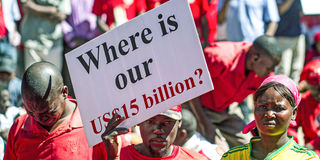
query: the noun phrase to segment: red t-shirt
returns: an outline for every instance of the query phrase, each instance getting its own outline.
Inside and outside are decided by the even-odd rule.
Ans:
[[[180,147],[181,146],[174,146],[172,154],[170,156],[166,157],[159,158],[147,157],[143,155],[142,155],[138,152],[137,152],[133,146],[134,145],[129,145],[129,146],[122,148],[120,154],[120,159],[123,160],[190,160],[194,159],[199,160],[207,160],[204,156],[194,151]]]
[[[320,150],[320,136],[319,138],[320,132],[320,102],[315,100],[311,95],[310,91],[306,91],[308,92],[303,93],[301,99],[301,101],[298,108],[296,119],[297,125],[302,127],[304,135],[305,143],[309,143],[313,145],[315,148],[315,150],[319,156]]]
[[[93,148],[88,146],[85,134],[78,107],[77,107],[69,120],[62,123],[51,133],[50,133],[36,122],[34,119],[26,114],[18,117],[12,126],[9,132],[7,144],[5,150],[4,160],[14,160],[18,159],[25,160],[31,160],[40,159],[44,160],[61,159],[75,159],[80,160],[84,159],[89,160],[93,159]],[[102,150],[103,148],[96,147],[97,150]],[[75,103],[75,100],[69,100]],[[96,151],[97,153],[100,151]]]
[[[145,0],[147,8],[147,11],[152,10],[150,9],[156,8],[158,4],[162,4],[168,1],[169,0]]]
[[[105,14],[107,15],[107,23],[110,27],[115,21],[114,12],[114,8],[118,7],[122,7],[125,10],[128,21],[129,20],[137,16],[138,14],[139,13],[146,10],[146,7],[142,0],[132,0],[127,2],[126,0],[95,0],[92,8],[92,12],[98,16],[102,16],[100,15]]]
[[[0,38],[4,38],[7,34],[7,30],[5,24],[3,12],[2,8],[2,4],[0,4]]]
[[[214,90],[203,95],[201,97],[202,104],[206,107],[216,112],[220,112],[226,109],[231,103],[236,102],[241,102],[250,94],[255,92],[262,82],[266,77],[259,77],[251,70],[247,76],[245,74],[245,58],[247,53],[249,49],[253,44],[249,42],[218,42],[213,44],[212,44],[204,49],[204,53],[206,61],[214,87]]]
[[[209,8],[207,12],[206,17],[208,24],[209,33],[208,34],[208,42],[211,43],[215,42],[217,37],[217,21],[218,5],[218,0],[211,0],[210,5],[209,3]]]
[[[205,14],[206,16],[207,11],[209,7],[208,0],[188,0],[191,10],[196,27],[200,38],[201,43],[202,42],[204,42],[203,31],[201,19]]]

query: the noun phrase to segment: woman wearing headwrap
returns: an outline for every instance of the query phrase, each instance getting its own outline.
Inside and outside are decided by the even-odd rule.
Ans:
[[[285,159],[296,160],[296,159],[303,160],[307,159],[310,160],[318,160],[319,158],[313,151],[299,145],[293,140],[292,136],[288,136],[287,132],[290,122],[295,119],[297,107],[300,101],[300,97],[298,89],[295,83],[287,77],[282,75],[273,75],[264,80],[254,95],[254,112],[255,122],[251,123],[251,127],[257,127],[260,136],[253,137],[248,144],[232,148],[226,153],[222,157],[223,160],[241,160],[264,159],[281,160]]]
[[[298,126],[297,127],[301,126],[303,130],[305,143],[307,148],[312,149],[320,156],[320,59],[316,59],[309,62],[304,68],[301,75],[301,81],[307,81],[307,91],[302,94],[302,99],[298,109],[297,114],[296,121]]]

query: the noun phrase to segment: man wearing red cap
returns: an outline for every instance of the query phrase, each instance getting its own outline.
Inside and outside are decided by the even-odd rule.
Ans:
[[[320,156],[320,59],[316,59],[309,62],[304,68],[301,75],[301,81],[305,80],[308,85],[308,91],[304,92],[302,96],[301,102],[298,108],[296,120],[297,124],[297,127],[301,126],[303,130],[305,143],[307,148],[312,149]]]
[[[122,148],[119,144],[121,144],[118,138],[118,135],[128,132],[128,128],[115,128],[125,119],[121,118],[115,118],[119,115],[115,114],[108,124],[105,131],[102,135],[102,138],[106,148],[108,157],[108,160],[111,159],[140,160],[156,159],[162,160],[166,160],[168,159],[173,160],[196,159],[206,159],[205,157],[198,153],[194,151],[177,146],[172,145],[176,137],[178,129],[181,125],[181,107],[182,106],[178,105],[147,120],[139,124],[141,137],[142,137],[143,143],[135,145],[130,145],[126,147]]]

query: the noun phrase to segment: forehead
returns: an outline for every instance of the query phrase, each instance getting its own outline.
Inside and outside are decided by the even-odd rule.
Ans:
[[[56,109],[59,105],[60,100],[58,99],[60,98],[56,97],[49,100],[32,99],[24,99],[25,106],[26,110],[30,111],[31,112],[43,113]]]
[[[279,93],[272,87],[271,87],[267,89],[261,96],[257,97],[257,103],[264,103],[262,104],[271,103],[288,102],[289,104],[289,101]]]
[[[164,115],[159,115],[161,114],[157,115],[148,119],[149,120],[154,120],[158,122],[162,122],[163,120],[163,122],[168,121],[175,121],[177,120],[168,117]],[[145,122],[148,120],[144,121]]]
[[[6,89],[2,90],[0,92],[1,97],[0,98],[7,96],[9,96],[9,91]]]
[[[0,71],[0,75],[3,76],[9,76],[11,74],[8,72],[4,71]]]

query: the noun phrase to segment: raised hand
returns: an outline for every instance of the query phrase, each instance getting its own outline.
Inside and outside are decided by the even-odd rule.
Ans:
[[[120,137],[117,136],[129,132],[128,128],[117,128],[117,126],[126,118],[122,117],[120,117],[117,113],[115,114],[114,114],[112,118],[108,124],[106,128],[104,133],[101,136],[101,137],[103,141],[107,152],[108,160],[120,159],[121,141]]]

